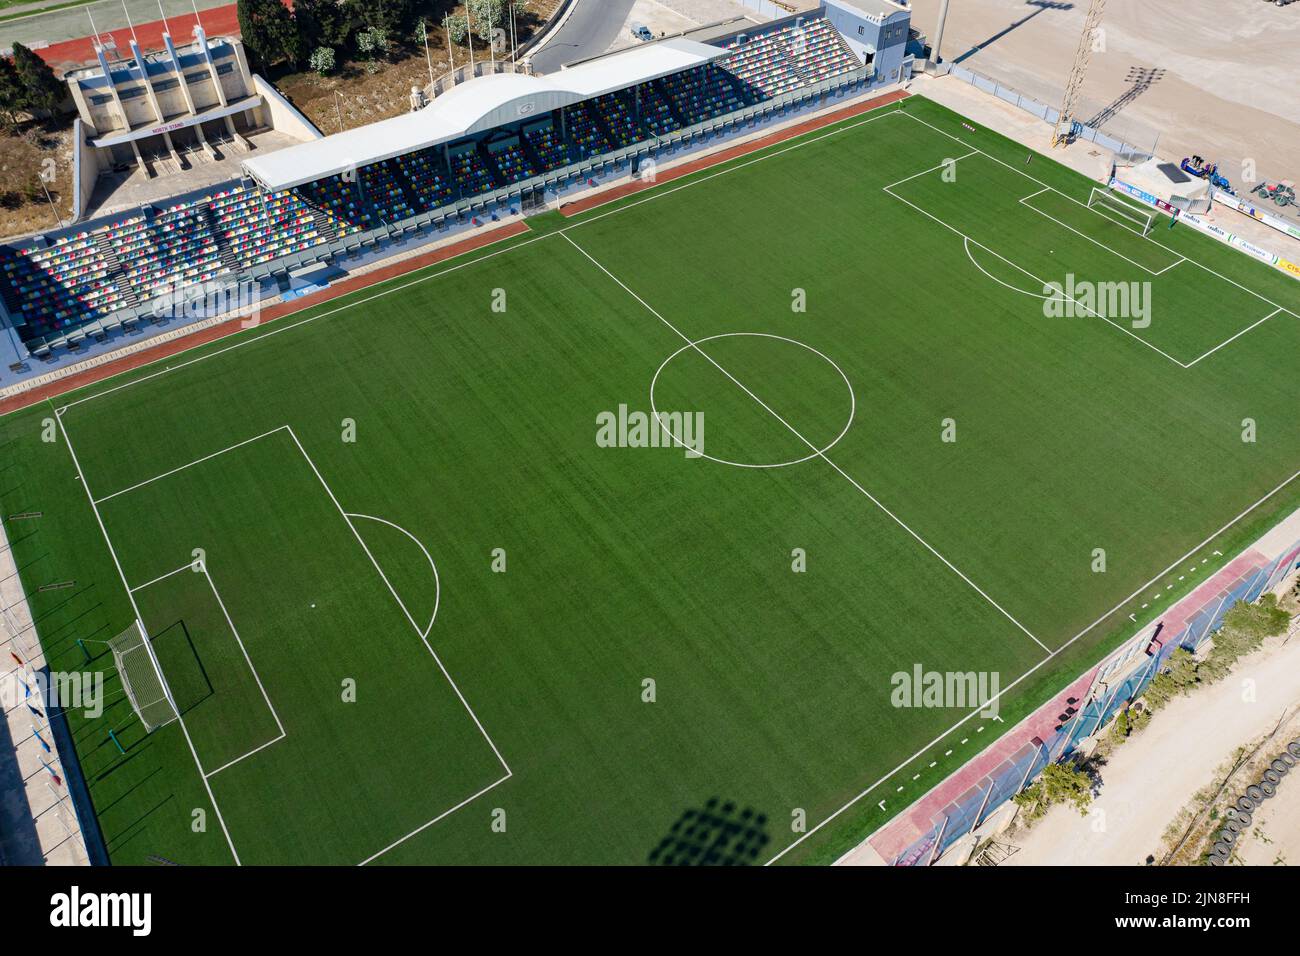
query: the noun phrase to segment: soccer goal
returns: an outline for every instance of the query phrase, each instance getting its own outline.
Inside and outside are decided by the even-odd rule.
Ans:
[[[1111,190],[1094,187],[1091,191],[1087,205],[1099,213],[1113,220],[1123,220],[1120,224],[1136,232],[1143,237],[1147,236],[1153,227],[1156,218],[1155,213],[1139,208],[1121,199]]]
[[[146,728],[146,732],[151,732],[177,719],[178,714],[157,659],[140,622],[136,621],[126,630],[108,642],[125,691],[132,706]]]

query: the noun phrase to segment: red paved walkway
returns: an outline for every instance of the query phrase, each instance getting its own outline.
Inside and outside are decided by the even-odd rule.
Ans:
[[[97,61],[90,36],[58,43],[36,51],[52,68],[65,70]],[[208,37],[240,35],[235,4],[200,11],[201,21]],[[163,49],[162,35],[164,31],[164,21],[158,20],[135,26],[135,37],[143,52]],[[174,43],[181,45],[192,40],[192,30],[196,23],[194,13],[168,18],[166,22]],[[132,30],[127,27],[101,33],[102,40],[112,36],[116,42],[119,56],[129,56]]]

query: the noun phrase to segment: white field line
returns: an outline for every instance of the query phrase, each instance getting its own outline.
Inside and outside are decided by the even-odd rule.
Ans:
[[[596,267],[646,309],[772,416],[813,452],[815,457],[819,457],[947,567],[1050,656],[1050,649],[995,600],[866,489],[837,465],[820,449],[733,375],[700,348],[698,344],[688,337],[566,234],[564,238]]]
[[[429,641],[426,634],[420,628],[359,533],[348,513],[343,508],[291,427],[286,426],[288,433],[352,532],[403,613],[437,665],[439,669],[505,771],[505,775],[494,783],[429,821],[384,849],[366,859],[363,863],[368,863],[410,837],[437,822],[455,810],[467,804],[500,783],[512,777],[513,773],[499,750]]]
[[[1066,649],[1085,636],[1166,575],[1300,476],[1297,471],[1140,586],[1073,636],[1004,687],[988,701],[970,712],[874,782],[770,859],[765,865],[773,864],[917,759],[942,740],[1034,673]],[[566,239],[587,258],[669,328],[688,343],[692,341],[566,235]],[[822,458],[866,496],[955,571],[952,565],[823,454]],[[806,443],[786,422],[705,353],[700,351],[701,355],[745,391]],[[977,591],[1007,617],[1019,626],[1015,619],[976,587]],[[967,578],[958,571],[963,580],[975,587]],[[1034,641],[1048,650],[1035,636]]]
[[[284,325],[276,325],[260,335],[243,339],[230,345],[166,367],[155,372],[69,402],[57,411],[61,413],[77,405],[110,395],[116,392],[244,347],[264,341],[274,336],[404,290],[548,238],[550,234],[543,234],[487,253],[427,275],[421,275],[381,291]],[[108,378],[111,379],[128,374],[133,370],[126,370]],[[169,358],[160,358],[148,364],[155,365],[164,362]],[[473,255],[473,251],[459,255]]]
[[[428,550],[418,538],[408,530],[393,522],[385,519],[369,515],[354,513],[347,513],[346,518],[359,518],[377,522],[383,524],[400,532],[413,542],[421,550],[429,564],[433,575],[435,586],[435,601],[429,624],[421,634],[422,639],[427,639],[435,622],[440,605],[440,577],[435,563]]]
[[[279,736],[265,743],[209,773],[210,777],[285,738],[287,733],[253,663],[207,568],[205,562],[202,572],[207,580],[214,596],[262,695],[280,731]]]
[[[1283,310],[1279,308],[1265,316],[1246,328],[1238,332],[1229,338],[1210,349],[1187,364],[1188,368],[1195,365],[1203,359],[1216,352],[1245,334],[1282,312]]]
[[[186,571],[196,571],[196,563],[192,561],[184,565],[171,571],[165,573],[143,584],[130,588],[130,593],[135,593],[162,581],[176,574]]]
[[[966,715],[848,801],[819,823],[770,859],[765,865],[771,865],[920,757],[945,738],[1055,657],[1090,632],[1180,565],[1300,476],[1298,470],[1170,564],[1056,649],[1046,658],[1036,663],[1021,675],[1004,686],[986,702]]]
[[[1110,246],[1105,244],[1062,221],[1033,205],[1029,200],[1050,190],[1044,188],[1022,198],[1017,202],[1062,227],[1153,276],[1160,276],[1184,260],[1180,257],[1169,265],[1159,270],[1154,270],[1145,265],[1127,257]]]
[[[1047,283],[1014,261],[992,249],[911,201],[893,192],[887,186],[882,189],[890,196],[906,204],[959,236],[968,243],[990,253],[1045,287]],[[1135,333],[1096,310],[1085,305],[1062,291],[1059,297],[1075,304],[1080,309],[1100,319],[1180,367],[1187,368],[1186,364]],[[985,275],[990,275],[981,268]]]
[[[94,504],[100,504],[119,496],[139,489],[153,483],[252,443],[260,440],[286,428],[288,426],[281,426],[254,437],[242,441],[150,478],[97,499]]]
[[[438,816],[428,821],[361,862],[357,865],[363,867],[407,840],[432,826],[451,814],[459,810],[511,778],[512,774],[508,773],[496,781],[447,810]]]
[[[978,150],[973,149],[961,156],[948,158],[936,165],[913,174],[882,187],[887,191],[891,188],[918,178],[941,169],[948,168],[961,160],[969,158],[979,154]]]
[[[970,250],[971,240],[967,237],[963,237],[963,245],[969,260],[981,272],[992,281],[1014,292],[1043,300],[1054,299],[1063,301],[1064,296],[1049,296],[1045,294],[1021,289],[995,276],[986,270],[976,259]]]
[[[150,638],[144,627],[141,614],[105,525],[61,417],[57,413],[55,417],[96,519],[140,627],[146,644]],[[172,700],[173,707],[177,713],[177,719],[199,774],[236,865],[241,865],[238,854],[188,730],[183,717]]]
[[[557,232],[563,233],[610,216],[719,177],[820,141],[835,135],[855,129],[866,124],[903,111],[901,107],[893,109],[879,108],[883,111],[844,126],[840,126],[815,136],[810,135],[782,148],[763,151],[761,155],[689,181],[670,188],[654,189],[650,195],[570,224]]]
[[[421,549],[433,568],[438,591],[433,614],[428,629],[422,630],[416,622],[357,530],[350,514],[343,509],[332,490],[290,426],[286,424],[244,441],[235,444],[212,454],[204,456],[185,465],[160,474],[107,497],[113,497],[140,488],[193,466],[213,459],[224,453],[247,445],[282,431],[286,431],[337,509],[397,603],[403,614],[422,641],[443,675],[505,771],[505,775],[487,787],[407,834],[389,846],[368,858],[365,862],[369,862],[465,805],[499,784],[512,777],[513,773],[459,688],[428,640],[428,633],[431,629],[440,603],[440,587],[436,568],[430,555],[421,542],[402,527],[386,520],[366,515],[357,516],[389,525],[411,538]],[[248,655],[210,576],[207,577],[227,622],[238,642],[247,662],[281,732],[281,736],[265,743],[209,773],[203,767],[177,707],[178,718],[205,787],[216,811],[236,863],[240,862],[236,851],[218,807],[208,779],[217,773],[283,739],[286,734],[282,724]],[[140,615],[133,596],[133,591],[127,583],[120,564],[98,510],[96,501],[91,494],[67,435],[61,415],[56,415],[79,475],[90,499],[102,532],[131,600],[132,605],[138,619]],[[152,584],[174,574],[195,567],[192,562],[147,583]],[[148,586],[147,584],[133,590]]]
[[[1045,188],[1056,192],[1073,202],[1085,208],[1089,208],[1086,203],[1045,183],[1021,169],[979,149],[960,137],[943,130],[905,110],[898,110],[917,122],[961,144],[980,152],[993,161]],[[1300,317],[1297,313],[1280,305],[1257,292],[1219,273],[1195,259],[1183,256],[1183,261],[1188,262],[1276,308],[1293,315]],[[1175,255],[1181,254],[1148,235],[1147,240]]]
[[[667,189],[655,189],[647,197],[583,219],[554,232],[532,237],[426,275],[418,275],[407,281],[373,294],[306,317],[291,323],[274,327],[262,334],[244,339],[227,346],[69,402],[57,409],[58,415],[74,406],[109,395],[121,390],[255,343],[386,296],[527,246],[550,237],[624,211],[783,154],[903,111],[887,103],[879,113],[806,139],[802,138],[780,149],[766,150],[756,157]],[[136,371],[132,369],[116,373],[104,380],[108,381]],[[156,366],[169,358],[161,358],[147,364]],[[20,409],[4,414],[16,414]],[[460,255],[473,255],[472,251]]]

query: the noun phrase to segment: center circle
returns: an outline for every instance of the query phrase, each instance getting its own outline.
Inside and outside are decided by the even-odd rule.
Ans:
[[[661,415],[656,404],[656,387],[663,372],[672,362],[684,353],[693,350],[699,350],[703,354],[699,347],[705,343],[727,338],[761,338],[786,343],[805,350],[820,358],[832,368],[843,381],[849,397],[849,412],[847,420],[838,434],[827,444],[802,457],[773,462],[740,462],[698,452],[698,456],[720,464],[744,468],[781,468],[802,463],[823,455],[837,444],[847,433],[852,425],[856,410],[856,396],[850,381],[842,369],[824,353],[798,340],[774,334],[758,332],[733,332],[715,335],[692,341],[677,350],[667,357],[655,372],[650,385],[650,405],[653,418],[680,448],[689,448],[681,436],[671,430],[667,417]],[[718,364],[719,374],[725,378],[730,376]],[[761,401],[761,395],[755,395],[755,401]],[[805,443],[810,444],[803,436],[798,435]],[[746,391],[751,383],[746,383]]]

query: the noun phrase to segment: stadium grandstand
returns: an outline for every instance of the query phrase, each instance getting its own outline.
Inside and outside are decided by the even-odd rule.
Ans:
[[[329,263],[381,256],[393,242],[416,241],[491,221],[617,170],[636,170],[647,158],[676,153],[837,96],[904,80],[908,9],[885,0],[829,0],[825,7],[719,36],[705,29],[594,58],[545,76],[506,72],[480,76],[449,88],[419,111],[243,159],[240,178],[0,247],[0,310],[11,373],[32,374],[29,358],[48,360],[116,347],[115,338],[157,320],[157,304],[176,289],[200,283],[259,282],[266,297],[290,292],[293,275]]]

